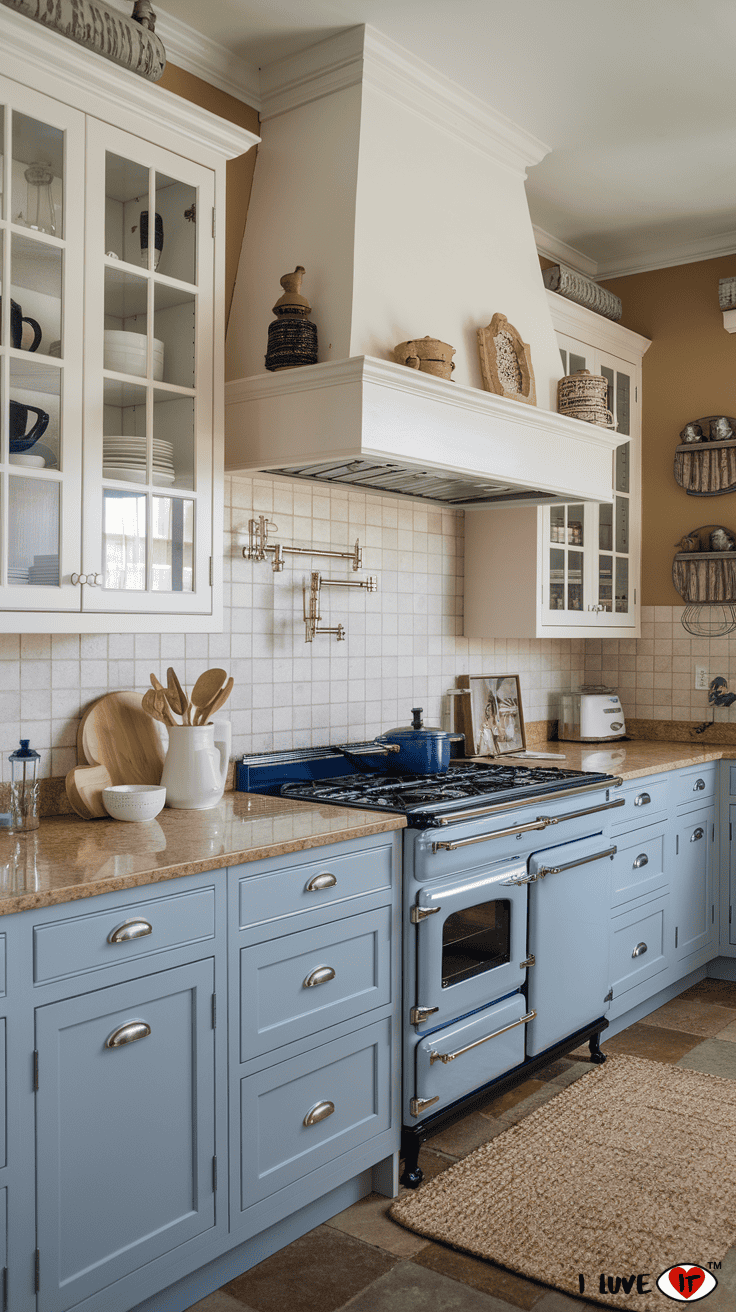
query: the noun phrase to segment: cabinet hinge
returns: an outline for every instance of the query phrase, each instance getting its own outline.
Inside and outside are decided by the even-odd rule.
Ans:
[[[638,386],[635,386],[635,401],[638,401]]]
[[[678,933],[679,931],[677,926],[675,929],[675,947],[677,950],[678,944]]]
[[[715,827],[713,822],[712,829],[712,840],[714,843],[715,835]]]
[[[213,584],[213,559],[210,555],[209,562],[209,585],[212,586]]]
[[[608,992],[604,998],[604,1002],[609,1002],[613,1001],[613,988],[612,985]]]
[[[676,855],[679,855],[679,835],[680,834],[676,835]]]
[[[215,1155],[212,1160],[213,1192],[216,1192],[217,1188],[217,1156]]]
[[[729,907],[729,925],[731,925],[732,921],[732,907]]]
[[[39,1066],[38,1051],[34,1049],[33,1058],[33,1085],[34,1091],[37,1091],[39,1087]]]
[[[714,924],[715,912],[715,908],[713,903],[712,905],[712,924]]]
[[[35,1251],[35,1261],[34,1282],[35,1292],[39,1292],[40,1288],[40,1251],[37,1247]]]
[[[212,208],[212,236],[214,239],[216,228],[216,210],[214,206]]]
[[[216,995],[214,992],[212,995],[212,1028],[215,1029],[217,1024],[216,1009]]]
[[[7,1309],[8,1303],[8,1269],[6,1265],[3,1269],[2,1278],[2,1286],[3,1290],[2,1297],[2,1303],[3,1309]]]
[[[733,823],[729,822],[729,840],[731,843],[732,839],[732,824]]]

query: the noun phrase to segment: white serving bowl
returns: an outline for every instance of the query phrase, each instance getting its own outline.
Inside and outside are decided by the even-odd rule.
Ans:
[[[136,376],[144,376],[146,372],[146,354],[147,340],[145,334],[116,330],[104,330],[104,369]],[[153,339],[153,380],[159,381],[163,380],[164,362],[164,342],[159,339]]]
[[[103,805],[111,817],[124,821],[141,822],[152,820],[163,809],[166,798],[166,790],[164,786],[142,785],[121,785],[107,787],[102,790]]]

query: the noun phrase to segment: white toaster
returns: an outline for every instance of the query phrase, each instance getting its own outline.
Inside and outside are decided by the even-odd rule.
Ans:
[[[558,726],[558,739],[567,741],[600,742],[624,737],[626,732],[625,720],[619,696],[613,689],[597,686],[584,685],[578,692],[562,693]]]

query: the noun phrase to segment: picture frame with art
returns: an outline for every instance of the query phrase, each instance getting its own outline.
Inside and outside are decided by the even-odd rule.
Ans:
[[[467,690],[467,695],[462,698],[464,727],[466,739],[466,755],[481,756],[497,756],[522,752],[526,750],[526,737],[519,675],[463,675],[458,677],[458,686]]]

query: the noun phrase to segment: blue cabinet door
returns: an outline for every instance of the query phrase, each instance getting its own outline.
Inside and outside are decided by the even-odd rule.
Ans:
[[[714,931],[714,907],[711,885],[711,873],[714,818],[713,806],[697,811],[692,811],[679,820],[676,846],[674,902],[675,930],[675,961],[708,946]]]
[[[213,962],[205,960],[37,1008],[36,1041],[38,1050],[37,1133],[37,1192],[39,1267],[38,1312],[62,1312],[214,1225],[213,1161],[214,1147],[214,1032],[212,1028]]]

